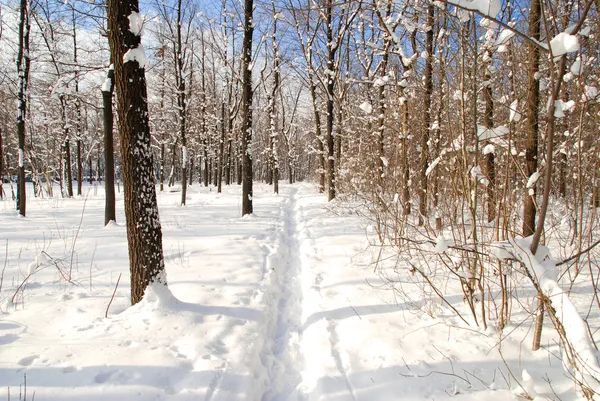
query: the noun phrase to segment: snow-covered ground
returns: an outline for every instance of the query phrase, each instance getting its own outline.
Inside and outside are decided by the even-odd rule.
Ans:
[[[531,325],[515,322],[504,330],[502,339],[497,331],[470,328],[435,305],[425,314],[423,291],[408,271],[398,277],[406,297],[399,299],[384,286],[370,263],[377,252],[367,246],[370,233],[354,205],[328,202],[311,184],[282,185],[278,196],[267,186],[255,185],[254,215],[241,218],[240,187],[224,187],[224,193],[196,185],[190,187],[187,206],[179,207],[180,192],[158,194],[169,287],[176,298],[166,303],[147,299],[129,308],[129,276],[122,198],[118,198],[118,224],[103,227],[104,204],[102,188],[86,187],[86,196],[73,199],[29,199],[27,218],[16,218],[13,201],[0,201],[0,267],[2,271],[0,326],[0,399],[17,399],[26,379],[27,399],[46,400],[127,400],[282,401],[287,400],[334,401],[441,400],[517,400],[522,392],[518,382],[539,399],[580,399],[557,357],[551,328],[546,329],[543,351],[529,352]],[[461,294],[449,292],[446,297],[451,304],[462,304]]]

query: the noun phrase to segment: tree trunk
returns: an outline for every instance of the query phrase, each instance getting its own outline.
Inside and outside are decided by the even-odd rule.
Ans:
[[[76,141],[76,153],[77,175],[77,195],[80,196],[82,195],[83,173],[82,147],[82,142],[79,137]]]
[[[488,222],[493,222],[496,216],[496,207],[497,203],[496,198],[496,181],[495,158],[494,152],[489,149],[486,152],[485,157],[487,178],[489,182],[487,189],[487,218]],[[485,103],[485,109],[484,124],[487,129],[492,129],[494,124],[494,104],[492,95],[491,76],[487,65],[485,69],[483,91]],[[492,60],[492,56],[491,51],[487,50],[488,58],[487,64],[491,64]],[[491,142],[487,145],[491,146]]]
[[[434,15],[435,5],[432,3],[428,5],[428,13],[427,26],[432,27],[427,31],[426,38],[426,48],[427,56],[425,70],[425,90],[423,128],[420,146],[421,144],[420,169],[419,174],[420,178],[419,199],[419,225],[423,225],[426,217],[428,216],[427,200],[428,192],[428,183],[427,170],[429,166],[429,144],[431,120],[431,105],[433,89],[433,49],[434,33],[433,29],[434,23]]]
[[[3,178],[4,180],[4,154],[2,133],[2,127],[0,127],[0,200],[4,200]]]
[[[217,192],[222,193],[223,170],[224,156],[224,147],[226,126],[225,123],[225,112],[226,106],[225,102],[224,93],[221,106],[221,130],[219,144],[218,169],[217,188]]]
[[[160,164],[159,171],[160,189],[161,193],[164,189],[165,171],[165,161],[166,163],[165,155],[166,157],[165,150],[165,143],[161,141],[160,148]]]
[[[116,221],[115,196],[115,187],[114,182],[115,178],[114,159],[113,119],[112,104],[112,98],[114,90],[114,70],[111,65],[108,71],[106,80],[102,88],[103,107],[104,135],[105,185],[105,225],[112,221]]]
[[[244,0],[244,16],[245,18],[242,57],[243,57],[242,69],[243,83],[242,106],[242,125],[241,129],[242,137],[242,194],[242,216],[253,213],[253,187],[252,160],[249,147],[252,137],[252,102],[253,98],[252,77],[252,45],[254,25],[253,16],[253,0]]]
[[[25,160],[25,124],[27,104],[27,94],[30,65],[29,46],[30,29],[28,0],[21,0],[20,8],[19,31],[19,44],[17,62],[17,68],[19,77],[18,96],[17,134],[18,140],[18,173],[17,190],[16,207],[19,215],[26,216],[26,192],[24,158]]]
[[[175,172],[177,149],[177,144],[178,140],[177,138],[173,144],[172,143],[171,150],[171,169],[169,177],[168,186],[170,187],[174,185],[175,181],[175,176],[176,172]]]
[[[82,196],[83,172],[82,149],[82,140],[81,142],[82,129],[81,106],[79,96],[79,76],[78,63],[77,40],[77,34],[75,14],[75,8],[72,8],[73,48],[73,60],[75,67],[75,80],[76,124],[76,154],[77,176],[77,195]]]
[[[227,150],[225,168],[225,184],[230,186],[231,182],[231,161],[232,143],[232,139],[228,137],[227,144]],[[231,131],[228,132],[231,133]]]
[[[334,140],[333,133],[335,114],[334,116],[334,106],[335,70],[335,59],[337,48],[334,43],[333,34],[333,26],[332,22],[333,16],[333,5],[332,0],[327,0],[325,5],[326,21],[326,34],[328,53],[327,59],[326,106],[326,115],[327,119],[326,124],[327,160],[326,162],[327,170],[328,201],[332,201],[336,196],[335,179]]]
[[[65,165],[65,176],[67,195],[69,198],[73,197],[72,166],[71,159],[70,136],[70,129],[67,125],[64,130],[65,134],[65,139],[63,143],[63,149],[65,160],[64,159]],[[65,105],[64,112],[66,117],[67,110],[66,109],[66,103]]]
[[[539,115],[539,99],[540,95],[538,74],[539,72],[539,56],[540,50],[535,44],[528,43],[528,79],[526,112],[527,116],[526,125],[527,136],[525,153],[526,161],[526,173],[528,178],[537,171],[538,145]],[[522,233],[523,237],[528,237],[534,233],[536,216],[535,199],[537,188],[537,184],[530,188],[525,188]],[[529,18],[529,29],[528,36],[536,41],[540,41],[540,29],[541,9],[540,0],[532,0]]]
[[[537,77],[539,70],[539,48],[532,44],[528,44],[528,76],[527,99],[526,109],[527,117],[526,128],[527,132],[526,149],[526,169],[527,177],[529,177],[537,171],[539,114],[538,106],[539,104],[539,81]],[[523,218],[523,237],[527,237],[534,234],[536,214],[535,204],[536,184],[531,188],[525,188]],[[529,18],[529,29],[528,36],[537,41],[540,41],[540,30],[541,8],[540,0],[532,0]],[[543,294],[539,294],[538,299],[538,307],[532,350],[537,351],[540,346],[544,310],[543,309]]]
[[[270,139],[270,153],[272,178],[274,193],[279,194],[279,168],[278,155],[279,117],[277,107],[277,98],[280,88],[280,61],[279,50],[277,40],[277,24],[278,18],[274,0],[271,0],[271,4],[273,15],[273,21],[272,43],[273,49],[273,85],[271,93],[271,103],[269,109],[271,113],[270,116],[270,128],[271,132]]]
[[[153,177],[153,158],[148,117],[147,95],[144,65],[140,65],[138,61],[129,59],[124,63],[124,53],[141,45],[141,39],[137,29],[130,30],[128,17],[134,12],[139,12],[138,0],[108,0],[107,5],[109,36],[112,57],[115,70],[115,81],[118,103],[118,118],[122,161],[123,165],[124,199],[129,254],[131,281],[131,301],[133,305],[142,299],[147,286],[158,283],[157,290],[167,285],[162,246],[162,232],[158,214],[156,194]]]
[[[182,184],[181,206],[186,204],[187,188],[187,168],[189,161],[189,156],[187,147],[186,128],[186,84],[184,74],[184,55],[182,43],[182,34],[181,30],[182,22],[181,18],[182,8],[182,0],[178,0],[177,13],[177,39],[175,56],[176,64],[177,102],[179,117],[179,132],[181,140],[182,150],[181,178]]]

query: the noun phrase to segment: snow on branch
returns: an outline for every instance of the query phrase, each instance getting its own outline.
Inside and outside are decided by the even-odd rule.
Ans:
[[[530,251],[532,237],[526,238],[514,238],[507,241],[492,244],[492,254],[499,259],[515,259],[522,263],[527,273],[542,293],[547,297],[551,304],[556,318],[564,330],[566,339],[574,354],[572,363],[579,380],[583,380],[583,375],[590,377],[597,381],[600,380],[600,365],[587,330],[586,323],[577,310],[566,291],[561,288],[557,281],[557,270],[556,265],[549,257],[549,249],[540,245],[535,255]]]

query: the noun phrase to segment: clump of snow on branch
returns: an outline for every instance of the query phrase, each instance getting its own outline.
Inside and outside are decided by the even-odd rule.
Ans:
[[[502,45],[506,45],[510,40],[512,38],[515,36],[515,32],[511,30],[507,29],[503,29],[499,34],[494,44],[498,46]]]
[[[509,128],[505,126],[500,126],[493,128],[488,128],[482,125],[478,125],[478,130],[477,134],[480,141],[496,138],[505,137],[509,132]]]
[[[367,114],[371,114],[372,112],[372,106],[368,101],[364,101],[359,107],[361,110]]]
[[[542,175],[537,171],[530,176],[526,185],[526,188],[532,188],[540,177]]]
[[[593,86],[588,86],[586,85],[584,89],[585,89],[581,99],[584,101],[590,101],[595,100],[598,96],[599,93],[597,87]]]
[[[438,157],[427,167],[426,172],[426,176],[430,176],[431,173],[441,160],[441,156],[439,157]]]
[[[446,240],[442,234],[440,234],[436,239],[435,245],[433,251],[436,253],[442,253],[448,250],[450,248],[449,247]]]
[[[570,69],[570,70],[573,75],[578,76],[582,74],[584,70],[585,64],[587,60],[587,58],[585,55],[579,54]]]
[[[554,116],[557,118],[562,118],[565,116],[564,112],[567,111],[571,111],[575,105],[575,102],[572,100],[565,102],[561,100],[557,100],[555,103]]]
[[[520,111],[519,113],[518,110],[518,100],[516,99],[511,103],[510,108],[509,122],[516,122],[520,121],[521,117]]]
[[[491,18],[495,18],[501,10],[501,0],[452,0],[448,3],[453,4],[459,6],[469,10],[476,11],[482,14]]]
[[[560,56],[570,52],[575,52],[579,50],[579,41],[577,37],[566,32],[561,32],[550,41],[550,48],[553,56]]]
[[[493,154],[495,153],[495,149],[494,145],[490,144],[489,144],[485,146],[482,152],[484,155]]]

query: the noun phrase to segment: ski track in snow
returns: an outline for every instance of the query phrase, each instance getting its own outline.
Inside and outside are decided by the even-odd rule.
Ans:
[[[271,266],[271,291],[272,295],[270,317],[267,325],[268,331],[261,354],[262,363],[267,373],[267,380],[264,392],[260,398],[261,401],[283,401],[291,399],[301,378],[298,368],[301,363],[300,349],[302,292],[299,281],[302,273],[302,265],[299,252],[298,229],[299,224],[296,201],[297,189],[292,188],[283,210],[283,229],[280,235],[279,245],[273,256],[274,262]]]
[[[347,389],[351,396],[353,401],[357,401],[354,389],[348,377],[348,373],[349,365],[345,362],[347,359],[347,353],[341,348],[339,343],[340,341],[337,329],[337,325],[336,321],[332,319],[328,319],[328,324],[327,329],[329,333],[329,339],[331,347],[331,354],[335,362],[336,367],[344,381]]]

